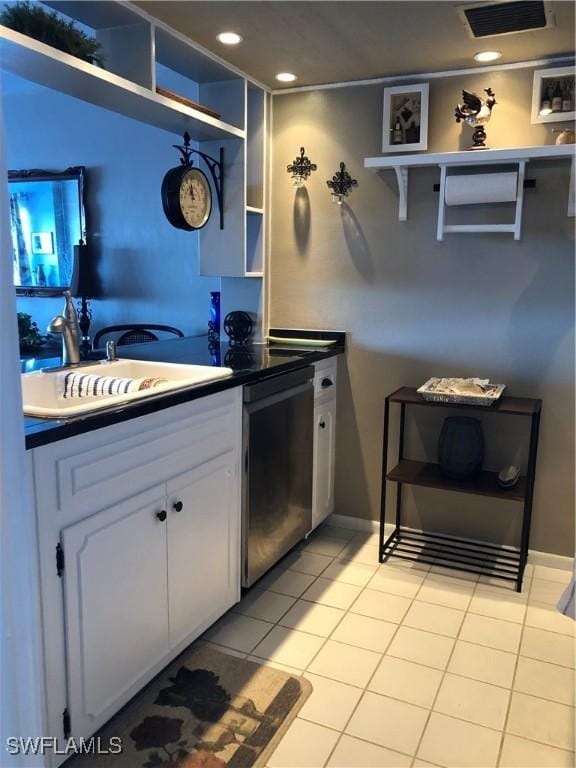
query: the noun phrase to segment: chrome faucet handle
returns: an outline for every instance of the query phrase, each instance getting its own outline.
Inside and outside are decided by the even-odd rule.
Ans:
[[[47,332],[52,333],[63,333],[66,326],[66,320],[62,315],[58,315],[52,318],[47,328]]]
[[[106,359],[109,361],[113,361],[118,359],[116,352],[116,343],[113,339],[106,342]]]

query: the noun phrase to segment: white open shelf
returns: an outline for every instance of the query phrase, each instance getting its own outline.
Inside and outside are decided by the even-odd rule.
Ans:
[[[425,153],[419,154],[382,156],[365,158],[364,163],[365,168],[377,171],[388,169],[394,170],[397,179],[399,192],[399,221],[406,221],[408,213],[408,172],[410,168],[438,166],[445,172],[448,167],[458,166],[462,167],[473,166],[505,165],[511,163],[520,165],[530,161],[574,158],[575,150],[574,145],[545,146],[526,147],[507,149],[468,150],[443,153]],[[443,232],[511,232],[519,238],[519,224],[518,220],[512,225],[452,225],[443,227]],[[568,216],[574,216],[574,206],[573,199],[569,199]],[[571,188],[573,188],[574,162],[572,163],[571,180]]]
[[[5,27],[0,25],[0,52],[2,68],[24,78],[111,111],[181,136],[187,129],[194,140],[203,141],[245,137],[245,131],[199,111],[157,94],[149,89]]]

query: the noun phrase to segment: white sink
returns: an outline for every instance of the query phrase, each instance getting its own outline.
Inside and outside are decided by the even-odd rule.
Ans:
[[[25,415],[43,418],[56,418],[61,419],[89,414],[93,412],[172,391],[192,387],[232,375],[231,368],[200,365],[190,365],[121,359],[113,361],[101,361],[95,364],[71,368],[22,374],[22,390]],[[135,379],[148,378],[162,378],[168,380],[155,388],[124,394],[83,398],[79,397],[64,399],[62,395],[62,376],[71,371],[75,373]]]

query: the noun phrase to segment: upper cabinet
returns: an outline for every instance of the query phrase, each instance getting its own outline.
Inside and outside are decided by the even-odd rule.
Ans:
[[[52,2],[44,4],[74,19],[83,31],[101,43],[105,69],[97,66],[0,25],[0,64],[2,68],[23,78],[171,133],[166,145],[181,143],[185,132],[189,133],[194,148],[218,161],[223,149],[223,229],[213,188],[214,209],[208,223],[199,233],[199,262],[201,275],[228,277],[262,277],[265,263],[265,214],[269,93],[228,64],[138,8],[127,3],[74,0],[70,2]],[[206,170],[203,160],[194,154],[194,163]]]

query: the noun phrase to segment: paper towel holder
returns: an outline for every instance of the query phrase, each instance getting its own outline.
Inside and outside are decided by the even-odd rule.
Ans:
[[[517,173],[516,194],[515,205],[515,215],[514,222],[503,224],[496,223],[486,224],[445,224],[446,212],[446,205],[445,198],[447,177],[447,164],[440,164],[441,173],[439,192],[437,235],[437,241],[443,241],[445,234],[454,233],[511,233],[516,241],[520,240],[521,232],[524,186],[526,160],[521,159],[510,164],[517,165]],[[451,165],[450,167],[467,167]]]
[[[526,189],[536,189],[537,185],[536,183],[536,179],[524,179],[523,188]],[[433,192],[439,192],[440,188],[440,184],[436,182],[433,186]]]

